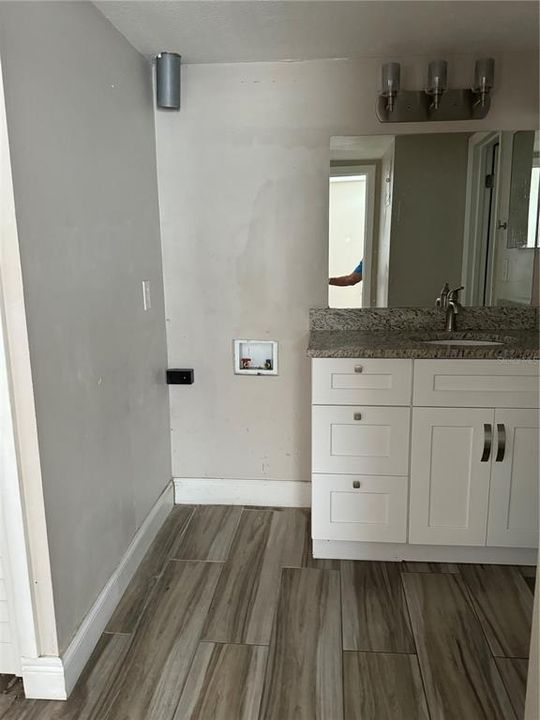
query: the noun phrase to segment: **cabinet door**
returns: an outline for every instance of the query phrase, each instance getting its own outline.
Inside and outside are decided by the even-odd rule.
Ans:
[[[497,409],[495,415],[494,459],[492,465],[488,528],[488,546],[538,547],[538,514],[539,456],[539,418],[537,410]]]
[[[486,532],[491,463],[494,411],[487,409],[413,408],[409,542],[419,544],[481,546],[486,544]]]
[[[317,473],[342,473],[376,475],[407,475],[409,460],[409,435],[410,409],[406,407],[328,406],[312,406],[312,472]]]

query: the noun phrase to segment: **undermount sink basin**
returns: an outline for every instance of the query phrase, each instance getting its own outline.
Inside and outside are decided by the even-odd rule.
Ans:
[[[421,341],[426,344],[442,345],[465,346],[494,346],[504,344],[499,341],[482,340],[470,339],[448,339],[440,339]]]

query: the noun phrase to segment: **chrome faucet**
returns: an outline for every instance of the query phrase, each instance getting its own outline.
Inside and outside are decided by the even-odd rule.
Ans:
[[[459,301],[459,292],[464,288],[462,286],[452,290],[448,293],[446,309],[445,330],[448,332],[453,332],[457,329],[456,318],[462,307]]]

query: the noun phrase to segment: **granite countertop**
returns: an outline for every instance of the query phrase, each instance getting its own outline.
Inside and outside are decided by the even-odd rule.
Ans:
[[[311,357],[342,358],[360,357],[367,358],[403,358],[426,359],[443,358],[496,359],[536,359],[540,358],[538,333],[523,331],[503,331],[499,333],[472,331],[450,333],[442,332],[427,332],[390,330],[384,331],[343,330],[313,330],[310,335],[310,340],[307,354]],[[424,341],[431,339],[452,339],[470,339],[501,342],[501,345],[446,345],[428,344]]]
[[[441,311],[399,308],[400,309],[350,310],[317,309],[310,312],[311,330],[307,355],[314,358],[381,358],[452,359],[458,358],[479,359],[539,359],[538,311],[534,308],[515,309],[501,308],[464,308],[459,329],[449,334],[441,329]],[[427,344],[426,340],[444,340],[459,339],[501,343],[496,345],[467,345]]]

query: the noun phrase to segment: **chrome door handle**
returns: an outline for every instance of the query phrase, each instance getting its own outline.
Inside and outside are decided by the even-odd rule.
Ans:
[[[487,462],[489,459],[491,453],[492,439],[493,432],[491,424],[484,423],[484,444],[481,462]]]
[[[498,438],[497,447],[496,462],[501,462],[504,460],[506,445],[506,436],[505,425],[497,423],[497,430]]]

